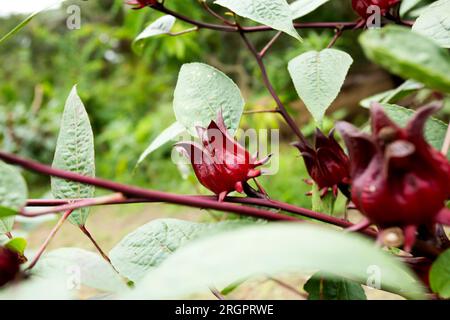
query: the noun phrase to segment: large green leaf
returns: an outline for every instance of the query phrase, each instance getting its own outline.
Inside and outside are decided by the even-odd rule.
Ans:
[[[392,72],[406,79],[410,78],[422,83],[431,88],[446,92],[450,92],[450,55],[446,49],[440,47],[432,40],[405,27],[395,26],[391,25],[380,29],[372,29],[364,32],[359,39],[364,51],[368,58]]]
[[[301,41],[301,39],[293,25],[292,19],[293,19],[290,6],[285,0],[216,0],[215,3],[229,9],[238,15],[271,27],[274,29],[284,32]]]
[[[224,232],[217,235],[199,239],[181,248],[169,257],[157,268],[150,271],[127,298],[154,299],[182,297],[205,290],[211,285],[218,287],[224,287],[233,281],[263,274],[275,275],[284,272],[308,272],[320,270],[348,278],[363,283],[367,283],[369,269],[378,268],[382,276],[380,280],[382,288],[401,294],[409,298],[423,298],[423,291],[417,280],[404,265],[375,246],[372,242],[359,235],[345,233],[331,228],[308,223],[292,224],[273,223],[263,226],[244,227],[234,231]]]
[[[304,285],[304,290],[309,293],[308,300],[367,300],[364,290],[360,284],[341,277],[337,277],[333,275],[321,272],[318,272],[311,277]]]
[[[95,176],[94,142],[92,129],[85,108],[74,87],[67,99],[62,119],[53,162],[53,167],[78,173],[87,176]],[[51,182],[52,193],[56,199],[85,198],[93,197],[95,190],[93,186],[86,185],[75,182],[52,177]],[[68,219],[73,223],[79,225],[84,225],[87,219],[89,212],[89,208],[75,210]]]
[[[150,38],[159,35],[171,33],[170,32],[176,20],[176,18],[170,15],[166,15],[161,17],[152,23],[148,26],[137,36],[133,42],[133,49],[140,52],[144,46],[146,41]]]
[[[448,249],[438,257],[438,259],[434,262],[430,271],[430,275],[429,276],[431,289],[436,293],[443,298],[448,299],[450,298],[450,249]]]
[[[337,96],[342,86],[353,59],[345,52],[333,49],[326,49],[319,52],[315,51],[309,51],[300,55],[289,62],[288,69],[298,94],[316,121],[320,123],[327,109]]]
[[[201,126],[205,127],[209,124],[211,120],[215,120],[220,109],[222,111],[225,123],[229,129],[233,132],[238,128],[244,105],[244,101],[239,89],[233,81],[222,72],[208,65],[200,63],[190,63],[183,65],[180,71],[174,94],[174,99],[173,106],[176,118],[178,122],[187,128],[192,135],[196,135],[195,126]]]
[[[17,169],[0,161],[0,206],[3,207],[2,213],[17,211],[23,207],[26,203],[28,195],[27,184]],[[0,233],[6,233],[12,230],[14,222],[14,216],[10,216],[8,217],[0,218]]]
[[[435,149],[439,150],[442,148],[447,130],[448,125],[438,119],[431,117],[427,122],[425,128],[425,135],[426,139]],[[397,105],[391,104],[381,103],[384,109],[389,117],[396,122],[401,126],[405,126],[415,111],[410,109],[405,108]],[[448,157],[450,160],[450,151]]]
[[[178,122],[175,122],[158,135],[150,144],[144,152],[140,156],[137,162],[137,166],[149,155],[154,151],[165,144],[174,139],[181,134],[186,131],[186,128]]]
[[[306,15],[312,12],[322,5],[331,0],[296,0],[290,4],[291,11],[292,13],[292,17],[293,19],[297,19]]]
[[[227,222],[211,224],[207,224],[197,223],[173,219],[159,219],[146,224],[129,234],[118,243],[110,252],[109,256],[116,269],[123,275],[135,282],[140,280],[149,270],[154,268],[160,264],[171,254],[180,247],[191,240],[210,233],[237,227],[242,225],[242,222]]]
[[[450,0],[441,0],[433,3],[423,11],[423,13],[418,17],[413,26],[412,30],[430,38],[437,42],[441,46],[445,48],[450,48]]]
[[[48,275],[44,278],[36,276],[27,277],[9,285],[1,290],[0,291],[0,300],[66,300],[73,299],[76,293],[68,287],[68,276],[66,272],[65,276],[61,274],[55,275]]]
[[[123,278],[117,274],[109,264],[101,257],[97,254],[92,252],[77,248],[61,248],[50,252],[41,257],[37,265],[32,270],[35,275],[45,278],[53,276],[55,274],[67,275],[70,270],[75,276],[79,275],[79,282],[84,285],[89,287],[108,292],[116,292],[125,290],[128,288]]]

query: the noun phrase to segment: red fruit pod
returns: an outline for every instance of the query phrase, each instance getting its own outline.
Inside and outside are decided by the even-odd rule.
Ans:
[[[405,128],[401,128],[386,115],[381,105],[374,104],[371,109],[372,135],[360,131],[349,123],[339,122],[336,127],[341,133],[349,150],[352,184],[351,191],[353,204],[372,222],[383,228],[398,226],[403,227],[405,234],[405,249],[409,250],[414,242],[418,226],[448,221],[449,213],[444,207],[445,202],[450,196],[450,164],[446,157],[427,143],[424,137],[423,129],[426,121],[437,108],[432,106],[423,107],[416,112]]]
[[[238,143],[228,134],[221,112],[219,112],[217,122],[213,121],[209,124],[208,128],[197,127],[198,135],[202,143],[201,145],[191,141],[176,143],[175,148],[187,157],[191,163],[197,178],[202,185],[219,196],[219,201],[222,201],[229,192],[236,191],[242,193],[247,180],[261,176],[261,171],[255,168],[269,161],[269,157],[262,160],[258,160],[254,157],[250,155],[246,149]]]
[[[4,247],[0,247],[0,287],[11,281],[16,277],[20,270],[20,259],[19,255],[15,252],[9,249]]]
[[[380,10],[380,14],[384,16],[389,10],[393,6],[400,2],[400,0],[352,0],[352,6],[354,11],[360,16],[364,19],[367,19],[370,15],[374,14],[373,8],[376,7]]]
[[[305,165],[309,174],[313,181],[317,184],[319,188],[326,191],[329,188],[333,188],[337,193],[337,186],[347,185],[349,181],[349,169],[350,165],[348,157],[335,139],[333,131],[326,137],[318,128],[315,134],[314,142],[314,146],[312,146],[306,141],[300,141],[292,144],[298,148],[304,160]]]

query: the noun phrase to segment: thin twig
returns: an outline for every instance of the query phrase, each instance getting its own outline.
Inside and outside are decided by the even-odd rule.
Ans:
[[[291,129],[300,140],[306,142],[304,135],[303,135],[295,122],[289,114],[278,96],[275,91],[273,86],[270,81],[262,58],[254,46],[249,40],[245,33],[241,32],[240,35],[246,45],[255,58],[260,69],[262,75],[263,81],[267,89],[277,104],[278,110],[285,120]]]
[[[327,44],[327,48],[332,48],[341,35],[342,35],[343,31],[342,27],[338,27],[337,29],[336,27],[335,33],[332,39],[328,45]]]
[[[292,286],[278,279],[268,276],[267,278],[272,281],[283,287],[288,290],[305,299],[306,299],[309,297]]]
[[[232,22],[228,20],[210,8],[206,1],[201,1],[202,5],[204,8],[209,14],[223,22],[224,24],[235,27],[237,26]]]
[[[99,253],[107,263],[109,263],[112,268],[116,273],[120,275],[120,274],[116,268],[113,265],[110,259],[107,255],[102,249],[85,226],[84,225],[80,225],[79,227],[81,231],[85,234],[95,247]]]
[[[279,113],[279,110],[277,109],[265,109],[261,110],[252,110],[244,111],[243,114],[246,115],[254,114],[267,113]]]
[[[268,51],[278,39],[282,34],[282,31],[278,31],[274,36],[265,46],[259,53],[259,55],[262,59],[265,56]]]
[[[177,32],[174,33],[170,32],[167,34],[170,36],[178,36],[193,32],[198,31],[199,29],[199,28],[195,26],[195,27],[184,30]]]
[[[67,219],[73,211],[74,210],[69,210],[64,213],[64,214],[58,221],[57,223],[51,231],[44,242],[41,246],[36,255],[33,259],[31,263],[29,265],[26,270],[29,270],[33,268],[39,260],[42,255],[46,249],[50,242],[52,240],[63,224]]]
[[[219,300],[226,300],[224,296],[218,291],[218,289],[212,286],[209,288],[212,294]]]

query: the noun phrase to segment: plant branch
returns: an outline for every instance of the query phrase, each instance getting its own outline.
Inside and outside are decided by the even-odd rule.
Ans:
[[[30,270],[35,266],[53,238],[60,229],[63,224],[67,219],[73,211],[74,210],[69,210],[64,213],[64,214],[58,221],[57,223],[51,231],[44,242],[41,246],[36,255],[33,259],[31,263],[29,265],[26,270]]]
[[[278,31],[274,36],[265,46],[259,53],[259,55],[262,59],[265,56],[268,51],[278,39],[282,34],[282,31]]]
[[[8,153],[0,152],[0,159],[8,163],[19,166],[31,171],[64,179],[94,186],[122,193],[124,196],[132,198],[142,198],[154,201],[165,202],[182,205],[199,208],[206,208],[250,216],[262,219],[284,221],[302,221],[300,218],[294,217],[256,208],[244,206],[213,200],[169,193],[141,188],[118,183],[108,180],[85,176],[79,174],[50,167],[31,160],[24,159]]]
[[[245,33],[241,32],[240,35],[246,45],[255,58],[262,74],[263,81],[267,89],[275,101],[277,105],[278,109],[277,109],[283,117],[291,129],[295,134],[301,141],[306,141],[304,136],[298,127],[295,122],[289,114],[278,96],[275,91],[269,79],[265,65],[260,54],[249,40]]]
[[[332,48],[341,35],[342,35],[343,31],[342,27],[338,27],[335,31],[335,33],[332,39],[328,45],[327,44],[327,48]]]
[[[120,274],[116,268],[113,265],[110,259],[107,255],[102,249],[85,226],[84,225],[80,225],[82,226],[79,226],[80,230],[85,234],[95,247],[99,253],[103,258],[112,268],[116,273],[120,275]]]
[[[228,20],[222,16],[211,9],[206,1],[203,1],[201,2],[204,9],[212,16],[218,19],[224,23],[224,24],[235,27],[237,26],[232,22]]]
[[[267,113],[279,113],[279,110],[277,109],[265,109],[261,110],[252,110],[244,111],[243,114],[246,115],[254,114]]]

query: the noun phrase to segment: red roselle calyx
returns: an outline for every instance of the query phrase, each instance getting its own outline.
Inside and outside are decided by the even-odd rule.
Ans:
[[[339,122],[336,126],[343,136],[350,154],[352,184],[351,191],[353,204],[371,221],[381,228],[397,226],[403,228],[405,237],[404,249],[410,251],[415,241],[417,228],[421,225],[432,226],[437,222],[450,225],[450,211],[445,208],[445,202],[450,196],[450,164],[446,157],[427,143],[423,135],[423,129],[426,121],[438,108],[434,106],[428,106],[420,108],[411,119],[405,128],[401,128],[387,117],[381,105],[373,104],[371,110],[371,119],[372,135],[363,133],[349,123]]]
[[[20,265],[21,261],[18,253],[15,252],[5,247],[0,247],[0,287],[11,281],[16,277],[20,270]]]
[[[362,17],[364,19],[366,19],[371,15],[375,13],[369,9],[371,8],[368,8],[372,6],[377,6],[380,10],[380,14],[384,16],[389,10],[389,9],[401,1],[399,0],[352,0],[352,6],[354,11],[358,13],[358,15]]]
[[[158,4],[158,0],[130,0],[125,2],[127,3],[125,4],[136,6],[132,9],[141,9],[147,6],[156,6],[154,5]]]
[[[350,165],[348,157],[335,139],[332,130],[328,136],[326,136],[317,128],[314,139],[314,146],[312,146],[306,141],[300,141],[292,144],[298,148],[304,160],[308,172],[313,181],[317,184],[323,196],[327,192],[329,188],[333,188],[333,195],[337,195],[338,185],[344,190],[349,182],[349,171]]]
[[[228,134],[221,112],[219,112],[217,122],[213,121],[209,124],[208,128],[197,127],[198,136],[201,139],[202,145],[190,141],[177,143],[175,147],[189,159],[193,167],[195,173],[200,183],[208,189],[217,194],[221,202],[229,192],[236,191],[241,193],[247,189],[247,180],[261,176],[261,170],[255,168],[265,163],[269,160],[270,156],[262,160],[258,160],[249,154],[245,148],[235,141],[233,137]]]

